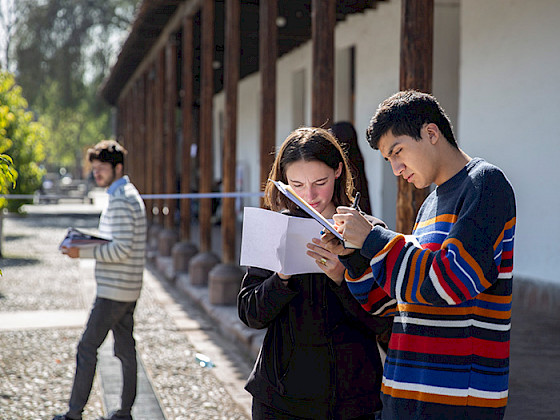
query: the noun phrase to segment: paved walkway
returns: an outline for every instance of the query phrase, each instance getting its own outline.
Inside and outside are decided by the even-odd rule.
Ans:
[[[74,331],[67,336],[77,335],[83,330],[95,291],[92,260],[70,260],[56,251],[57,235],[64,236],[65,227],[81,220],[93,225],[97,220],[99,207],[70,204],[58,206],[39,206],[27,209],[30,217],[22,219],[25,231],[16,231],[12,220],[4,220],[5,256],[0,265],[4,272],[0,285],[0,385],[0,419],[12,420],[14,412],[21,412],[26,419],[51,419],[52,415],[63,410],[68,397],[70,377],[73,373],[76,338],[66,339],[66,331]],[[144,273],[144,287],[135,316],[138,348],[138,393],[133,410],[134,420],[225,419],[250,419],[250,395],[242,388],[251,368],[250,358],[221,334],[215,322],[195,303],[147,268]],[[99,351],[97,378],[84,418],[89,420],[100,414],[97,394],[101,397],[104,414],[119,406],[122,381],[120,363],[113,353],[110,335]],[[22,337],[28,347],[17,351],[35,355],[33,364],[40,373],[42,362],[70,366],[64,373],[64,381],[58,381],[51,374],[41,378],[27,377],[31,372],[25,365],[26,356],[22,355],[20,364],[10,367],[9,356],[13,344],[12,337]],[[64,340],[65,354],[57,350],[47,354],[23,335],[27,331],[33,336],[45,340],[40,346],[54,348],[48,340]],[[215,369],[204,369],[197,365],[194,356],[197,351],[209,356],[215,364]],[[32,245],[21,251],[13,246],[23,240]],[[55,384],[61,398],[54,400],[52,389]],[[30,399],[39,400],[32,405],[25,402]],[[25,383],[31,381],[34,387],[26,387]],[[41,225],[49,227],[42,233]],[[42,387],[50,390],[43,394]]]
[[[87,320],[88,312],[84,310],[59,310],[55,311],[34,311],[8,312],[0,313],[0,331],[10,331],[33,330],[47,328],[51,329],[68,328],[83,328]],[[121,366],[120,361],[114,356],[112,347],[113,343],[112,336],[110,335],[99,350],[97,372],[102,391],[104,407],[118,407],[120,403],[120,394],[122,385]],[[136,420],[166,420],[147,375],[140,356],[138,362],[138,385],[137,398],[133,407],[133,415]]]
[[[159,305],[165,308],[178,330],[188,331],[188,337],[197,350],[210,356],[221,369],[215,369],[214,373],[232,397],[250,416],[250,397],[242,388],[251,366],[245,354],[255,355],[260,337],[258,332],[248,332],[239,321],[234,307],[213,307],[208,301],[207,288],[190,286],[183,281],[181,291],[167,281],[161,271],[146,270],[146,285]],[[560,401],[556,388],[560,372],[560,320],[556,311],[552,313],[543,310],[538,301],[529,306],[521,289],[517,288],[514,300],[511,345],[510,397],[506,415],[507,420],[526,419],[545,420],[560,419]],[[8,325],[23,329],[32,321],[35,327],[42,325],[60,326],[83,325],[86,314],[82,311],[48,311],[40,313],[21,312],[16,314],[0,313],[0,331]],[[141,390],[135,409],[135,419],[163,419],[162,405],[158,395],[150,385],[150,375],[155,373],[141,368]],[[111,406],[120,378],[115,373],[118,369],[111,351],[110,344],[106,342],[100,353],[100,377],[106,406]],[[232,342],[219,336],[232,338],[244,336],[243,342],[248,345],[244,354],[230,344]],[[82,264],[79,271],[85,275],[92,272],[92,268]],[[245,336],[249,333],[255,336],[249,339]]]

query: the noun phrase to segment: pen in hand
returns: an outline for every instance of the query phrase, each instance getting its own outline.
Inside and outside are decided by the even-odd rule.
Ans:
[[[359,208],[360,192],[356,192],[356,194],[352,205],[351,208],[355,209],[360,210]]]
[[[361,212],[361,211],[359,208],[360,192],[356,192],[356,194],[353,203],[352,202],[351,208],[355,209]],[[325,230],[323,228],[320,233],[321,235],[325,234]]]

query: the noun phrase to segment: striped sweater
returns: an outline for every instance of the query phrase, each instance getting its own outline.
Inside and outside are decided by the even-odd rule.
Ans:
[[[92,248],[84,248],[80,250],[80,257],[96,259],[95,275],[97,284],[97,296],[117,301],[129,302],[135,301],[139,298],[142,285],[143,273],[145,262],[145,255],[147,224],[144,204],[138,192],[126,175],[112,184],[108,191],[109,195],[108,205],[101,214],[99,225],[99,232],[102,236],[111,238],[112,242],[96,246]]]
[[[341,258],[347,267],[346,278],[351,291],[367,311],[383,311],[383,293],[395,299],[397,305],[382,386],[383,419],[503,419],[508,396],[509,355],[512,287],[513,249],[516,216],[514,192],[505,175],[496,167],[478,158],[472,160],[456,175],[433,191],[421,206],[412,236],[404,236],[380,227],[374,227],[359,252],[371,262],[367,270],[352,268],[350,258]]]

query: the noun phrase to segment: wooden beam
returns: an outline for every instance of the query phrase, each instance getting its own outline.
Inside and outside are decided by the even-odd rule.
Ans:
[[[129,153],[126,160],[125,164],[131,172],[130,178],[134,184],[137,180],[137,174],[138,174],[136,165],[137,161],[135,156],[137,147],[137,124],[132,124],[138,117],[137,113],[138,109],[137,105],[138,93],[138,85],[135,83],[129,95],[128,110],[128,127],[127,132],[126,147]]]
[[[224,70],[225,110],[223,165],[223,192],[235,192],[236,166],[237,118],[238,91],[240,56],[240,0],[226,0],[225,7],[225,59]],[[236,255],[236,229],[235,198],[222,198],[222,222],[221,226],[222,240],[222,259],[224,263],[234,263]]]
[[[171,35],[166,47],[166,105],[165,109],[166,115],[166,143],[165,160],[166,164],[165,171],[165,175],[166,193],[172,194],[177,192],[176,163],[176,132],[175,128],[176,122],[175,114],[178,97],[177,86],[177,56],[178,52],[177,43],[175,35]],[[176,199],[166,199],[166,206],[170,211],[165,217],[165,227],[169,229],[174,229],[174,225],[176,206]]]
[[[138,171],[137,188],[141,193],[145,193],[146,189],[146,151],[146,117],[147,113],[146,100],[146,77],[140,77],[138,81],[139,89],[138,104],[137,102],[138,110],[138,146],[135,155],[136,166]]]
[[[432,91],[432,81],[434,0],[402,0],[401,33],[400,76],[400,90],[413,89],[428,93]],[[397,209],[396,226],[397,231],[407,234],[411,233],[419,207],[429,193],[429,189],[416,189],[413,185],[406,182],[402,177],[398,177]]]
[[[181,95],[182,131],[182,141],[181,190],[182,193],[191,193],[191,146],[193,142],[193,98],[194,94],[193,89],[193,16],[185,16],[183,20],[182,37],[182,88]],[[190,239],[191,229],[191,213],[190,209],[191,203],[191,199],[182,199],[180,202],[180,227],[181,239],[186,240]]]
[[[156,69],[155,92],[155,106],[154,111],[155,115],[154,152],[155,152],[153,157],[155,162],[154,171],[154,189],[156,194],[161,193],[165,191],[164,180],[164,159],[162,158],[164,149],[164,110],[165,102],[164,98],[165,78],[165,50],[163,47],[157,56]],[[164,206],[164,199],[156,199],[156,205],[158,212],[157,220],[161,223],[163,220],[162,210]]]
[[[276,140],[276,70],[277,48],[277,28],[276,24],[277,14],[277,0],[260,1],[259,12],[259,63],[261,78],[261,97],[260,120],[260,173],[261,189],[265,185],[274,160]]]
[[[327,128],[333,124],[334,107],[334,32],[336,21],[336,0],[312,0],[312,38],[313,60],[312,95],[312,125]]]
[[[139,125],[138,121],[140,121],[139,109],[139,85],[138,81],[134,85],[131,94],[129,106],[129,137],[128,142],[130,149],[126,160],[125,165],[130,165],[128,169],[132,169],[132,174],[131,181],[137,186],[141,175],[138,167],[140,154],[138,150],[140,141],[139,132]]]
[[[214,0],[204,0],[202,4],[201,33],[201,81],[200,104],[200,125],[199,158],[200,171],[199,188],[199,193],[207,193],[211,192],[213,176],[212,141],[213,91],[214,78],[212,65],[214,58],[214,31],[215,9]],[[211,198],[199,199],[200,252],[211,252]]]
[[[154,158],[147,158],[148,156],[153,157],[155,156],[154,149],[154,96],[154,72],[153,65],[150,69],[149,67],[144,75],[146,88],[146,114],[146,127],[145,166],[146,172],[145,189],[145,193],[150,194],[154,193],[153,183],[154,175]],[[152,208],[153,204],[153,200],[145,200],[146,205],[147,219],[151,222],[153,217]]]

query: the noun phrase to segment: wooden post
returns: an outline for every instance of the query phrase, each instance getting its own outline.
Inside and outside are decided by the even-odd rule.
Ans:
[[[120,110],[119,125],[117,141],[122,144],[126,147],[126,143],[128,122],[128,94],[121,96],[119,103]]]
[[[214,31],[215,9],[214,0],[204,0],[202,4],[201,19],[201,72],[200,110],[199,151],[200,178],[199,183],[199,193],[211,193],[213,174],[212,143],[212,124],[214,84],[214,77],[212,64],[214,59]],[[188,269],[190,284],[195,285],[207,285],[209,272],[219,261],[218,257],[211,251],[211,198],[206,198],[199,201],[200,252],[190,260]]]
[[[237,111],[237,93],[239,77],[240,49],[240,0],[225,0],[225,62],[224,66],[225,116],[223,161],[223,192],[235,192],[235,186]],[[222,305],[235,305],[240,286],[244,273],[235,263],[235,230],[236,226],[235,207],[235,198],[222,198],[222,257],[223,263],[216,266],[209,273],[209,300],[211,304]]]
[[[175,115],[178,95],[177,90],[177,45],[174,33],[167,42],[166,49],[166,78],[165,82],[166,102],[167,106],[165,107],[166,117],[166,143],[167,149],[165,152],[165,160],[166,164],[165,171],[165,177],[166,193],[172,194],[177,192],[176,165],[176,132],[175,128],[176,120]],[[166,199],[166,206],[169,212],[165,217],[165,227],[170,230],[174,230],[174,219],[176,207],[176,199]]]
[[[140,155],[139,150],[139,146],[141,142],[140,137],[140,123],[141,119],[140,114],[140,88],[139,81],[135,80],[132,92],[130,106],[131,111],[130,113],[129,128],[130,126],[129,132],[130,136],[128,142],[131,146],[132,150],[129,151],[125,165],[129,165],[133,171],[131,180],[137,187],[141,175],[141,171],[139,167]]]
[[[124,139],[123,143],[125,148],[133,153],[134,147],[133,140],[133,128],[131,122],[133,118],[134,110],[133,106],[135,89],[134,84],[131,89],[127,93],[125,102],[126,110],[126,119]],[[134,179],[134,165],[132,160],[126,159],[125,165],[132,164],[126,169],[128,170],[131,178]]]
[[[139,77],[139,83],[138,112],[138,117],[139,121],[138,126],[138,146],[135,155],[136,166],[138,170],[136,184],[137,188],[141,193],[145,193],[146,189],[146,162],[147,164],[146,153],[146,117],[147,113],[146,100],[146,79],[145,74]]]
[[[277,28],[276,23],[277,13],[277,0],[260,1],[259,34],[259,64],[261,76],[261,98],[260,121],[260,173],[261,189],[265,185],[274,160],[276,140],[276,70],[277,48]]]
[[[215,7],[214,0],[204,0],[202,4],[201,32],[201,82],[200,105],[200,143],[199,158],[200,170],[199,193],[211,193],[213,175],[212,142],[212,130],[214,77],[212,64],[214,59],[214,27]],[[199,201],[200,246],[201,252],[211,252],[211,199],[206,198]]]
[[[432,82],[433,40],[433,26],[434,0],[402,0],[400,72],[400,90],[413,89],[428,93],[432,90]],[[396,225],[397,231],[407,234],[411,233],[419,207],[427,196],[429,189],[417,189],[398,176],[397,210]]]
[[[191,193],[191,146],[193,142],[193,117],[192,108],[194,92],[193,91],[193,20],[192,16],[186,16],[183,21],[182,38],[182,90],[181,95],[182,131],[181,182],[181,193]],[[186,240],[190,239],[191,217],[191,199],[182,199],[180,206],[180,225],[181,239]]]
[[[336,22],[336,0],[312,0],[312,32],[313,66],[312,89],[312,125],[327,128],[331,126],[333,122],[334,108],[334,30]]]
[[[165,76],[165,50],[161,49],[157,55],[155,87],[155,105],[154,109],[155,117],[155,131],[154,139],[155,145],[153,158],[155,163],[154,168],[154,194],[160,194],[164,192],[164,161],[163,157],[164,135],[164,106],[165,102],[164,98]],[[163,221],[162,216],[162,210],[164,206],[164,199],[156,199],[157,217],[160,224]]]
[[[154,114],[153,110],[155,109],[154,100],[154,87],[155,71],[152,66],[147,72],[145,76],[146,80],[146,145],[145,159],[146,169],[146,185],[145,192],[148,194],[154,194],[154,189],[153,185],[154,177],[155,156],[154,145]],[[153,200],[146,200],[146,207],[147,217],[150,222],[152,222],[153,216],[152,210],[153,204]]]
[[[193,140],[193,51],[193,17],[190,15],[183,18],[182,33],[182,55],[181,59],[182,69],[181,109],[182,119],[181,187],[181,193],[191,193],[191,158],[190,151]],[[190,240],[191,216],[190,205],[191,199],[180,199],[180,241],[173,246],[172,251],[173,268],[176,276],[176,284],[178,288],[188,287],[189,277],[184,275],[188,273],[191,260],[198,253],[198,249]]]
[[[240,30],[239,26],[240,16],[240,0],[226,0],[225,55],[224,75],[225,105],[225,114],[223,164],[223,192],[235,192],[237,124],[237,113],[240,51]],[[235,259],[236,220],[235,209],[235,197],[222,198],[222,258],[225,263],[233,263]]]

